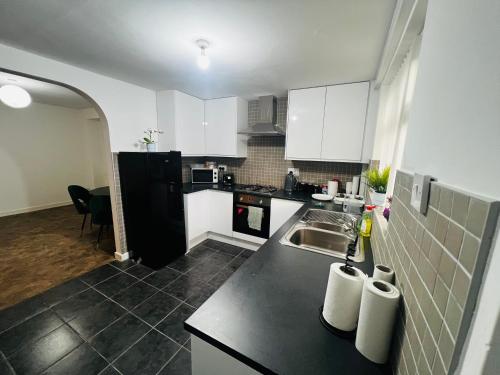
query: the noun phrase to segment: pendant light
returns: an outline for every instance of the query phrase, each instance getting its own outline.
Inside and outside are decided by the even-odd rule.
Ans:
[[[198,56],[197,63],[200,69],[205,70],[209,68],[210,62],[209,58],[206,53],[206,49],[207,49],[209,45],[208,41],[207,41],[203,39],[200,39],[196,41],[197,46],[200,48],[200,55]]]
[[[12,85],[5,85],[0,88],[0,100],[6,105],[13,108],[25,108],[31,104],[31,97],[29,93],[24,89],[18,86]]]

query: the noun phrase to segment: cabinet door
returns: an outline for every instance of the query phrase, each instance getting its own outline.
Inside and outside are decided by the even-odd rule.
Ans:
[[[299,209],[303,206],[303,202],[298,202],[280,199],[274,198],[271,201],[271,211],[270,232],[270,236],[272,236],[292,215]]]
[[[289,93],[289,102],[287,128],[286,151],[286,159],[302,159],[319,160],[321,156],[321,143],[322,135],[326,87],[319,87],[310,89],[292,90]]]
[[[237,98],[232,97],[230,98],[213,99],[205,101],[205,134],[206,154],[212,156],[236,156],[237,118]]]
[[[203,122],[204,122],[204,101],[180,92],[175,92],[175,122],[176,150],[182,152],[183,156],[188,155],[205,155],[205,134]]]
[[[209,229],[211,232],[231,237],[232,235],[232,216],[233,198],[233,194],[228,192],[213,191],[209,191],[210,210],[209,211]]]
[[[191,245],[195,244],[194,240],[201,235],[208,231],[209,223],[208,219],[209,203],[208,190],[204,190],[196,193],[184,194],[184,203],[185,217],[186,235],[188,244],[188,248],[192,247]]]
[[[326,94],[325,115],[321,153],[321,158],[325,160],[336,160],[359,161],[361,160],[366,117],[369,83],[367,82],[329,86],[328,85]]]

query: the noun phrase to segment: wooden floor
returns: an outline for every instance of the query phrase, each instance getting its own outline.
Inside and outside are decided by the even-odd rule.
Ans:
[[[108,232],[104,231],[104,237],[98,250],[95,246],[98,230],[95,225],[92,232],[87,222],[84,235],[80,238],[80,227],[83,217],[77,214],[73,206],[64,206],[35,212],[4,217],[0,217],[0,309],[10,306],[59,284],[89,271],[113,260],[114,242],[112,227]]]

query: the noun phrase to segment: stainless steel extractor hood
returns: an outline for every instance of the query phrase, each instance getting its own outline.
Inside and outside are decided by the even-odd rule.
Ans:
[[[238,132],[240,134],[244,134],[252,136],[285,136],[285,131],[277,125],[277,98],[271,95],[259,97],[259,104],[257,120],[255,124]]]

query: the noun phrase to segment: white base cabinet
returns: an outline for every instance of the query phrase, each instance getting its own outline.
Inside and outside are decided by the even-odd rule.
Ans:
[[[270,237],[296,212],[303,206],[303,202],[299,202],[281,199],[273,198],[271,201],[271,210],[270,233]]]

